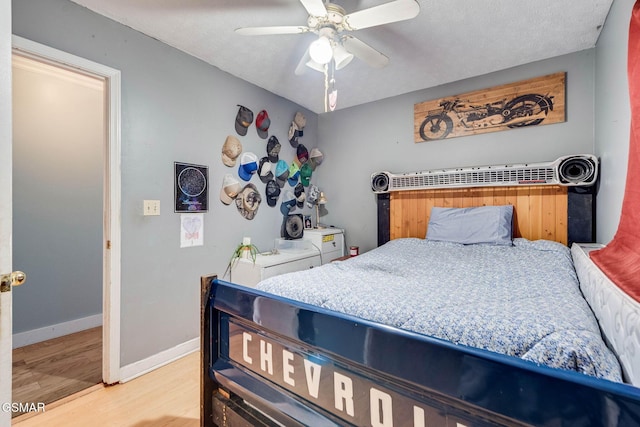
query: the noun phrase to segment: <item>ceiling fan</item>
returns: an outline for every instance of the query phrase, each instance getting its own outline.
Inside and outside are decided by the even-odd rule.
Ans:
[[[325,65],[333,60],[335,69],[339,70],[348,64],[355,56],[374,68],[382,68],[388,64],[390,58],[348,33],[352,31],[410,19],[416,17],[420,10],[420,6],[416,0],[396,0],[348,14],[342,7],[328,1],[324,4],[322,0],[300,0],[308,13],[307,26],[274,26],[237,28],[236,33],[243,35],[269,35],[314,33],[318,35],[318,39],[311,43],[295,70],[296,75],[302,74],[307,67],[320,71],[325,71]]]

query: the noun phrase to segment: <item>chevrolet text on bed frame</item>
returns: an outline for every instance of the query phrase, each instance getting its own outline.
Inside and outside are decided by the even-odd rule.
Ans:
[[[459,345],[284,299],[274,300],[272,295],[218,280],[214,276],[203,278],[202,426],[265,425],[305,426],[338,425],[407,426],[475,426],[570,425],[637,426],[640,421],[640,392],[628,385],[593,378],[579,373],[549,368],[511,357]],[[312,335],[340,331],[334,342],[319,348],[309,343]],[[297,337],[289,336],[279,327],[283,319],[301,319]],[[380,366],[368,364],[364,352],[368,342],[368,351],[389,355]],[[253,322],[254,312],[269,298],[269,317],[262,309],[260,325]],[[381,343],[377,348],[371,348],[371,342]],[[425,361],[417,367],[416,360]]]

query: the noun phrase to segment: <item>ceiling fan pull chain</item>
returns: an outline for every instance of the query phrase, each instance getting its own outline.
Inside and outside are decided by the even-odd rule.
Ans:
[[[328,96],[329,109],[330,111],[334,111],[337,105],[337,90],[335,86],[335,76],[336,66],[335,61],[332,61],[333,66],[331,69],[331,77],[330,82],[331,90]]]
[[[324,102],[325,112],[328,112],[328,99],[329,85],[328,64],[324,64],[324,73],[325,81],[324,79],[325,87]]]

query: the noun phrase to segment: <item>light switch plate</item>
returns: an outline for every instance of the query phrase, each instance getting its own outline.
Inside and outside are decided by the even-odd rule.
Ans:
[[[143,203],[143,215],[145,216],[149,216],[160,215],[160,200],[144,200]]]

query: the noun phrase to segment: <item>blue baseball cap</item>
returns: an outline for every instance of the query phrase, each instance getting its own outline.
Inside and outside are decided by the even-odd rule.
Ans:
[[[280,210],[283,215],[286,216],[288,215],[291,209],[295,208],[296,204],[296,199],[294,195],[291,191],[286,191],[283,196],[283,200],[280,207]]]
[[[258,161],[257,157],[254,153],[250,152],[244,152],[241,156],[240,160],[240,164],[238,169],[238,173],[241,179],[245,181],[250,181],[252,176],[257,171],[258,167]]]
[[[276,182],[280,188],[283,188],[286,181],[289,175],[289,167],[284,160],[278,160],[275,170],[275,178]]]
[[[297,162],[292,162],[290,166],[289,167],[289,172],[288,181],[291,186],[295,186],[298,182],[300,171],[299,166],[295,163]]]

